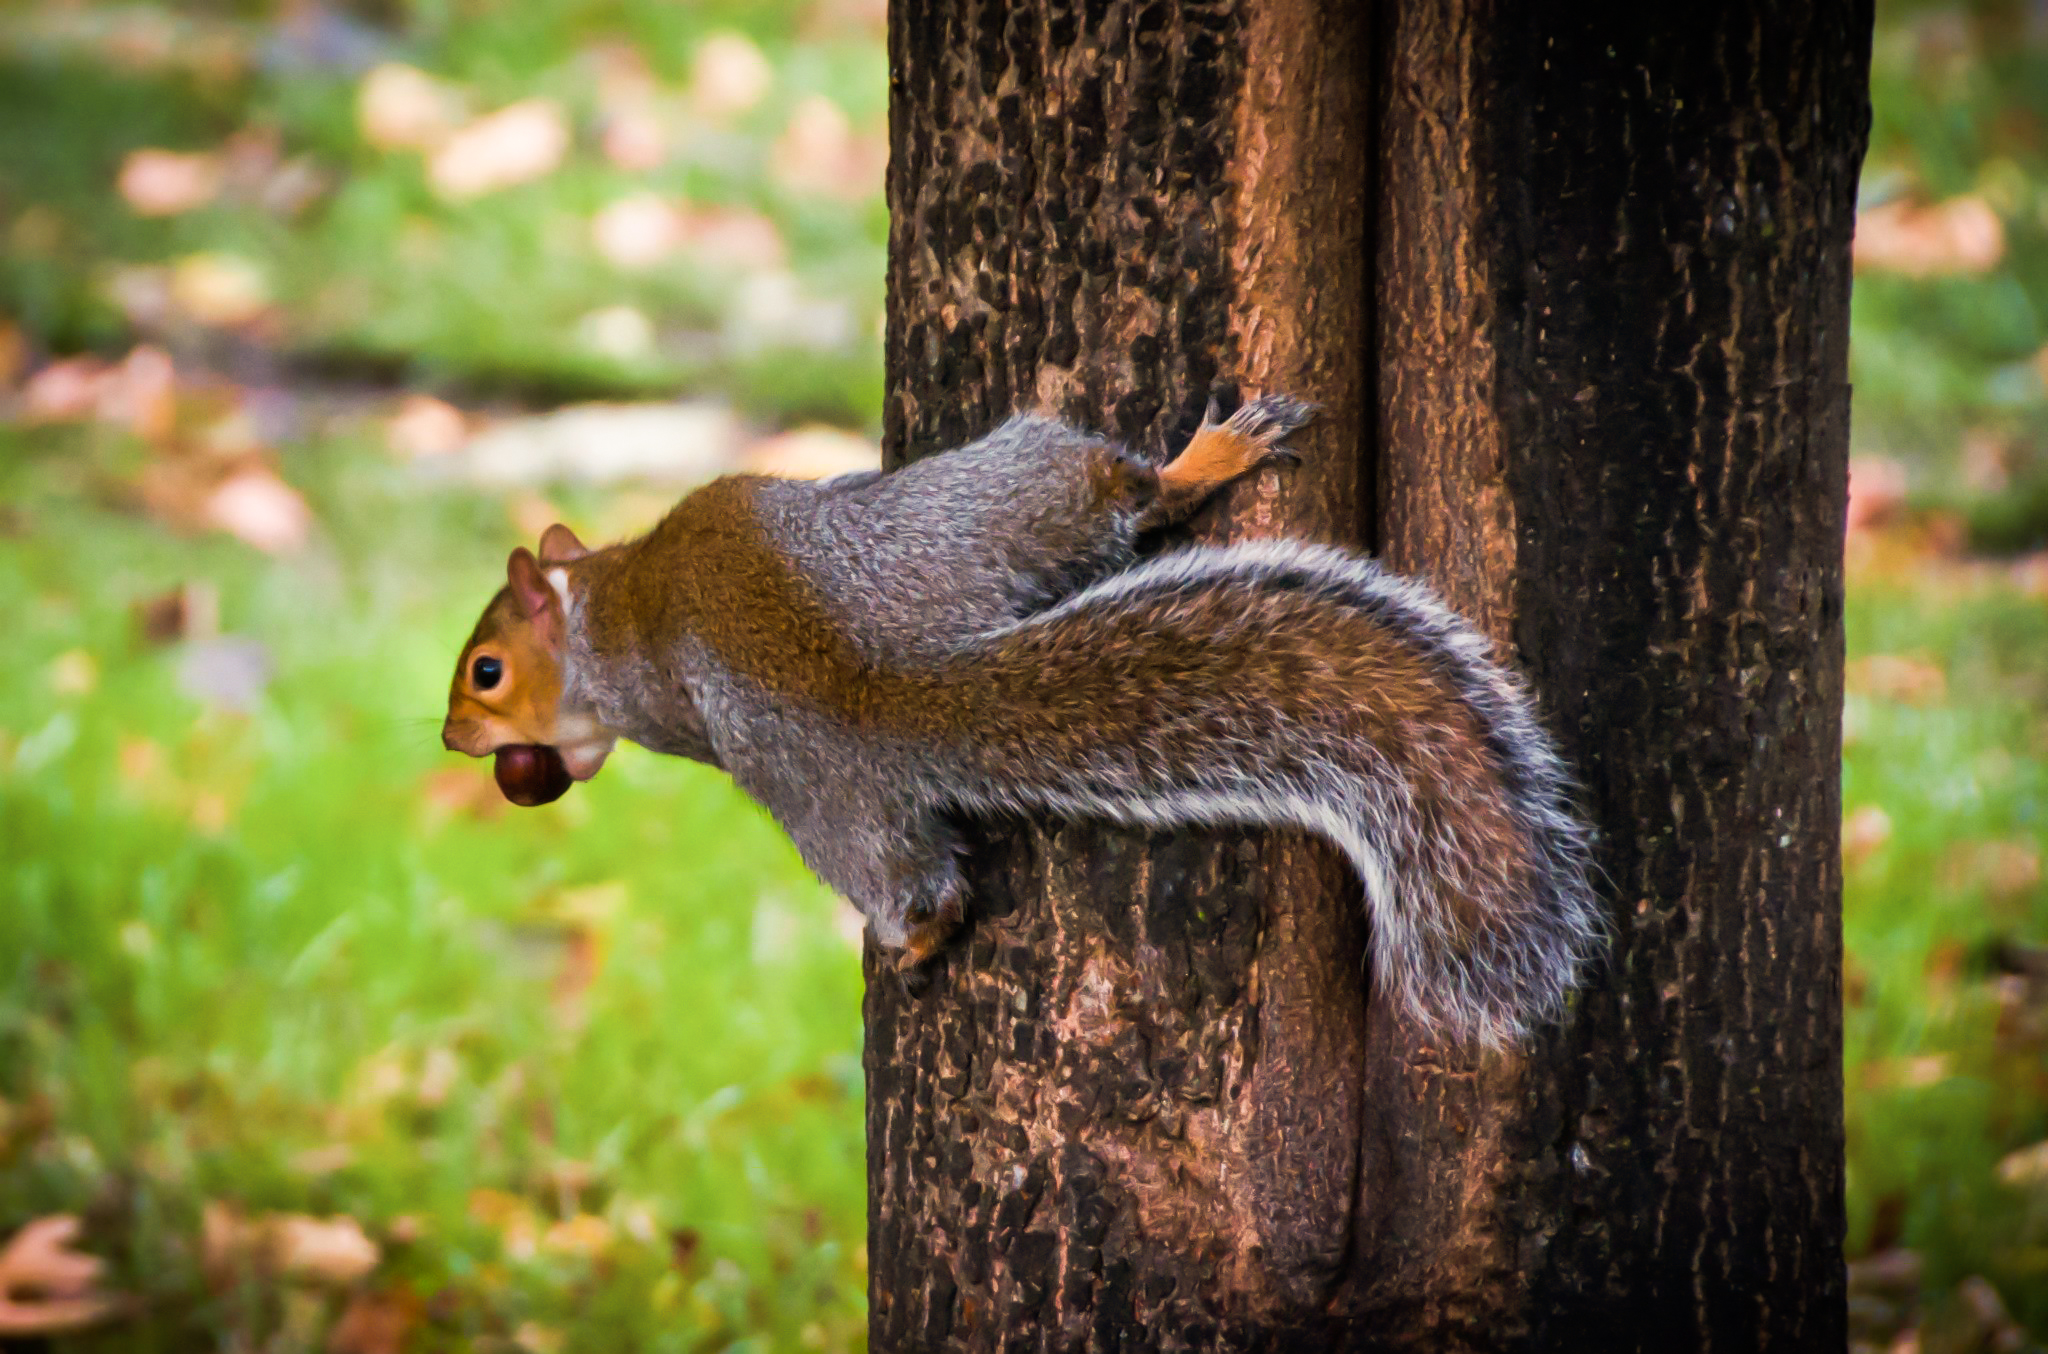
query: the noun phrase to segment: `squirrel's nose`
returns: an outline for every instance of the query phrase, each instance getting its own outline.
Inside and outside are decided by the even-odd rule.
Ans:
[[[445,749],[452,751],[465,751],[459,739],[453,719],[444,721],[442,732],[442,741]]]

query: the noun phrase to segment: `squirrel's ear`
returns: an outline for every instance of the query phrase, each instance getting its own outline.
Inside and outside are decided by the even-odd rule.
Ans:
[[[591,552],[567,525],[556,523],[543,532],[539,545],[539,558],[544,565],[571,563],[584,557]]]
[[[545,577],[533,553],[524,547],[519,547],[512,552],[508,561],[508,581],[522,615],[529,620],[539,620],[548,615],[551,608],[559,607],[559,598]]]

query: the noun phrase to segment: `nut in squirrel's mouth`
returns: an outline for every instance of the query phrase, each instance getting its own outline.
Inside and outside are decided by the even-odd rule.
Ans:
[[[613,745],[611,738],[585,740],[559,747],[545,744],[507,744],[495,749],[494,778],[507,800],[522,807],[535,807],[559,799],[575,782],[589,780],[601,767]]]
[[[562,796],[574,782],[559,752],[551,746],[540,744],[508,744],[498,748],[495,754],[494,777],[505,798],[516,806],[533,807],[552,802]]]

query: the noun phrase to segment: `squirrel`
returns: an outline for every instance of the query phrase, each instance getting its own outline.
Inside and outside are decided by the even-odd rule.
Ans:
[[[1427,1029],[1497,1047],[1558,1013],[1601,935],[1572,783],[1517,679],[1491,660],[1489,643],[1418,585],[1342,549],[1286,539],[1140,555],[1141,536],[1181,523],[1225,485],[1271,460],[1299,461],[1280,441],[1314,415],[1314,405],[1267,395],[1219,422],[1213,405],[1191,441],[1163,465],[1049,415],[1017,415],[975,443],[901,467],[814,481],[731,475],[689,493],[644,537],[592,550],[560,523],[509,557],[507,578],[461,651],[442,736],[448,749],[496,758],[496,781],[514,804],[547,803],[597,773],[618,738],[722,768],[782,825],[810,869],[857,906],[904,969],[925,962],[964,921],[959,817],[1033,811],[1153,828],[1199,824],[1303,828],[1332,840],[1363,879],[1375,981]]]

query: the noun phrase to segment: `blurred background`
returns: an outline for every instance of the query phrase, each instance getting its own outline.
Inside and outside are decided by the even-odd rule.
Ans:
[[[551,812],[510,817],[483,767],[442,753],[437,724],[457,645],[502,574],[503,549],[561,517],[604,539],[648,525],[683,486],[735,467],[819,475],[873,463],[880,402],[886,88],[882,0],[227,0],[162,7],[54,1],[0,8],[0,594],[10,611],[0,683],[0,1333],[66,1350],[405,1351],[850,1350],[865,1341],[858,925],[718,774],[628,750]],[[2048,3],[1882,3],[1857,259],[1845,821],[1850,1238],[1857,1337],[1872,1350],[2026,1350],[2048,1337],[2048,142]]]

